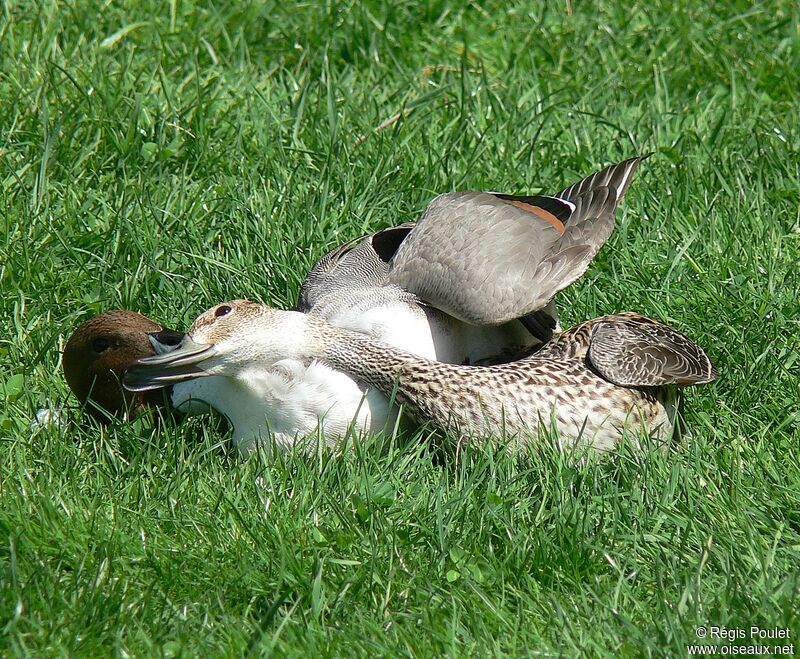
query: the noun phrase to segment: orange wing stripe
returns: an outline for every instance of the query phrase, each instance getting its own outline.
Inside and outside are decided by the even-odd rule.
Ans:
[[[502,200],[506,203],[510,204],[528,212],[532,213],[548,222],[562,235],[565,233],[565,226],[557,217],[540,207],[525,203],[525,202],[514,200]]]

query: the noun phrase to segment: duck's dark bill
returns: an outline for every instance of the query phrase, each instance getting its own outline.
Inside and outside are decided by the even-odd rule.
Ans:
[[[157,332],[152,332],[148,333],[148,337],[155,351],[156,355],[164,354],[177,349],[186,338],[186,334],[167,329]]]
[[[216,351],[213,346],[195,343],[187,335],[177,348],[167,353],[141,359],[133,366],[126,371],[123,381],[125,388],[130,391],[144,391],[158,388],[208,375],[199,365],[204,360],[214,355]]]
[[[180,365],[169,369],[156,369],[146,366],[136,366],[129,368],[126,372],[123,380],[124,388],[129,391],[136,392],[146,391],[160,388],[200,377],[210,375],[195,365]]]

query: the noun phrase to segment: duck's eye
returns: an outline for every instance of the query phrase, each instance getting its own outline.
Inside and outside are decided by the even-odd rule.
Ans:
[[[215,317],[220,317],[224,316],[228,314],[232,311],[231,307],[227,305],[220,305],[215,311]]]
[[[102,337],[95,339],[92,343],[92,350],[97,354],[101,353],[105,351],[113,345],[110,339]]]

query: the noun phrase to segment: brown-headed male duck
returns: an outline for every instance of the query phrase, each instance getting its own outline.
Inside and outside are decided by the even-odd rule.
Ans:
[[[100,314],[82,323],[69,338],[64,350],[62,361],[65,377],[69,387],[89,414],[102,423],[108,423],[112,418],[133,419],[149,407],[167,408],[169,392],[160,391],[140,392],[135,393],[127,391],[121,386],[124,371],[139,359],[157,354],[154,345],[159,346],[159,350],[178,345],[185,334],[167,328],[139,313],[125,310],[112,310]]]

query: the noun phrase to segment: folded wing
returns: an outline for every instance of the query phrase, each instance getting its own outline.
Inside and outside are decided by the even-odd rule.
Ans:
[[[593,324],[587,356],[590,363],[601,376],[617,385],[628,386],[692,385],[710,382],[718,376],[718,372],[704,351],[692,341],[677,331],[665,325],[643,317],[621,317],[610,316]]]

